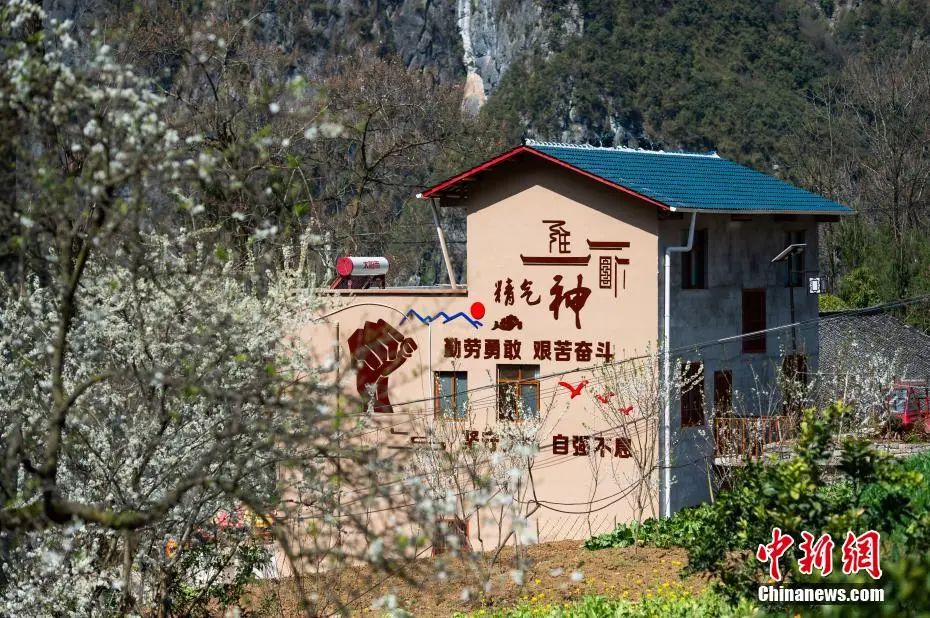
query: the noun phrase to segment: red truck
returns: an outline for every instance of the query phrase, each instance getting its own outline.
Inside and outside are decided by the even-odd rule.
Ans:
[[[912,427],[914,423],[920,421],[926,429],[930,430],[930,388],[927,381],[897,380],[886,400],[886,406],[890,413],[898,418],[903,428],[908,429]]]

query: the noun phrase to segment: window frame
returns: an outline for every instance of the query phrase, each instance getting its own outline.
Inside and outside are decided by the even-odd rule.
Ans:
[[[709,231],[705,228],[695,231],[694,241],[691,251],[681,253],[681,289],[687,290],[708,289],[708,259],[707,252]],[[696,278],[692,278],[692,274],[697,274]],[[695,268],[696,261],[698,262]]]
[[[524,420],[521,415],[519,402],[522,401],[522,387],[528,385],[536,386],[536,399],[535,403],[536,417],[540,415],[540,382],[539,375],[541,367],[537,364],[497,364],[497,420],[503,422],[520,422]],[[514,409],[508,415],[505,406],[508,399],[508,394],[503,392],[508,386],[515,389],[512,395],[514,402]],[[514,369],[518,372],[518,377],[514,378],[510,377],[502,378],[501,370]],[[524,377],[524,371],[529,370],[535,374],[530,377]]]
[[[749,337],[744,336],[752,332],[763,331],[767,329],[767,294],[765,288],[743,288],[741,299],[741,328],[742,354],[765,354],[767,350],[767,337],[765,333]],[[756,295],[761,298],[761,316],[751,320],[753,326],[749,328],[747,317],[747,296]]]
[[[689,382],[699,375],[700,379],[689,387],[682,389],[679,397],[680,401],[680,421],[681,427],[703,427],[706,423],[705,396],[705,369],[703,361],[687,361],[680,367],[682,383]]]
[[[722,414],[731,414],[733,411],[733,389],[732,370],[728,369],[719,369],[714,371],[713,375],[714,401],[714,416]],[[726,384],[724,389],[719,388],[721,384]]]
[[[461,417],[457,416],[458,404],[458,384],[460,376],[464,376],[465,388],[464,392],[466,405],[468,400],[467,393],[468,371],[450,370],[446,371],[435,371],[433,378],[433,390],[434,418],[459,422],[468,420],[467,408]],[[441,384],[441,376],[447,376],[451,375],[453,382],[451,397],[452,404],[451,406],[452,412],[451,416],[443,414],[441,402],[442,398],[440,386]]]

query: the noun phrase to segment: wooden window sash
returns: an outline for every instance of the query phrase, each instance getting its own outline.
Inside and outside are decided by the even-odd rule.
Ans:
[[[681,412],[681,427],[698,427],[703,425],[705,421],[704,398],[704,367],[702,362],[689,362],[686,366],[682,367],[684,382],[696,382],[683,390],[680,396]]]
[[[434,417],[446,420],[461,421],[467,420],[467,414],[461,418],[457,417],[458,409],[458,385],[460,380],[460,376],[465,376],[466,388],[467,391],[467,372],[457,371],[438,371],[434,373],[434,392],[433,396],[434,410]],[[447,376],[451,377],[451,388],[449,400],[451,401],[451,411],[450,415],[443,415],[442,410],[441,378]]]
[[[519,422],[523,420],[520,406],[523,396],[521,386],[535,386],[536,398],[536,413],[539,414],[540,402],[540,381],[538,375],[539,365],[498,365],[497,387],[498,391],[498,420]],[[501,376],[501,368],[514,368],[517,373],[516,377]],[[505,400],[513,397],[514,407],[512,411],[505,409],[506,404]],[[524,377],[524,372],[531,372],[537,375],[530,377]],[[513,418],[508,418],[505,412],[510,412]],[[507,394],[508,389],[512,389],[509,395]]]

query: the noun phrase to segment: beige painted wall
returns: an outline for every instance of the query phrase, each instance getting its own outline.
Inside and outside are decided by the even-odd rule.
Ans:
[[[623,490],[623,479],[633,475],[630,459],[580,457],[571,455],[552,455],[552,435],[590,435],[608,428],[598,414],[594,395],[605,393],[593,370],[572,371],[603,362],[602,358],[579,360],[574,345],[587,341],[595,353],[599,343],[609,343],[616,360],[646,351],[657,339],[657,219],[654,207],[636,202],[616,190],[579,177],[547,162],[516,162],[483,178],[469,199],[459,203],[468,209],[467,290],[455,293],[383,291],[333,296],[337,307],[350,307],[316,324],[309,322],[300,334],[321,364],[338,361],[338,378],[348,396],[357,395],[346,339],[367,321],[384,320],[417,344],[407,360],[388,379],[394,414],[374,414],[371,438],[384,447],[410,447],[410,435],[416,435],[418,420],[433,415],[433,371],[467,371],[472,417],[460,427],[495,431],[496,421],[496,373],[498,364],[539,364],[543,423],[535,474],[537,498],[548,507],[538,510],[531,524],[540,531],[540,541],[579,538],[611,529],[616,521],[630,519],[629,501],[606,499]],[[576,328],[575,315],[564,303],[556,320],[549,307],[554,276],[561,275],[565,291],[576,286],[579,273],[590,294],[579,315],[581,328]],[[460,318],[444,325],[441,319],[428,327],[415,319],[401,319],[412,308],[425,317],[443,311],[449,314],[468,310],[478,301],[487,309],[477,328]],[[534,341],[572,341],[572,357],[567,361],[534,359]],[[481,339],[481,359],[446,357],[445,339]],[[520,341],[520,360],[486,358],[485,341],[489,339]],[[591,256],[588,265],[523,265],[521,256]],[[617,287],[600,288],[599,267],[601,256],[611,259],[611,276],[616,256],[630,262],[616,267]],[[550,224],[543,221],[564,221],[563,229],[569,231],[567,253],[559,254],[557,245],[550,246]],[[513,305],[495,301],[495,283],[510,279],[514,289]],[[522,329],[507,331],[491,327],[511,313],[522,322]],[[586,241],[629,242],[629,247],[611,250],[590,250]],[[576,385],[584,379],[590,382],[573,400],[559,380]],[[532,307],[520,296],[523,280],[532,281]],[[591,499],[598,511],[590,515],[582,515]],[[603,433],[611,445],[612,432]],[[336,380],[336,370],[326,375]],[[495,533],[486,526],[485,536]]]

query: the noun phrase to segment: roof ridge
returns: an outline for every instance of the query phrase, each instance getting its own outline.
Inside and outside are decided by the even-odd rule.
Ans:
[[[710,158],[723,159],[714,151],[703,153],[676,151],[652,150],[640,148],[633,148],[622,146],[596,146],[588,144],[576,144],[526,139],[524,144],[531,147],[535,146],[569,148],[587,150],[600,150],[626,152],[645,154]]]

